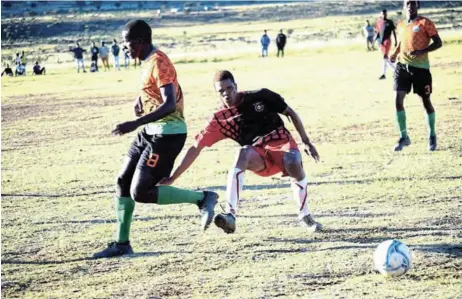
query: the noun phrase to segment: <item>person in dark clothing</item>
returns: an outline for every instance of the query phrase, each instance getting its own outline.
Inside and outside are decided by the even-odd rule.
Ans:
[[[91,54],[91,58],[92,64],[94,63],[95,70],[98,71],[98,63],[97,65],[98,59],[99,49],[96,45],[95,42],[92,42],[92,47],[90,49]]]
[[[83,55],[84,52],[86,52],[86,50],[80,47],[80,45],[78,41],[76,44],[76,47],[70,49],[69,51],[74,53],[74,57],[76,61],[77,68],[78,74],[80,71],[80,65],[82,68],[84,73],[86,72],[84,64]]]
[[[277,52],[277,58],[281,52],[281,57],[284,57],[284,48],[286,44],[286,40],[287,38],[285,34],[284,35],[282,28],[277,36],[276,41],[278,51]]]
[[[1,74],[2,77],[4,74],[8,76],[13,76],[14,74],[10,66],[9,65],[8,63],[6,67]]]
[[[391,47],[392,42],[391,39],[391,34],[393,34],[395,41],[395,48],[397,45],[397,41],[395,29],[396,29],[393,21],[387,18],[387,10],[383,9],[381,15],[381,16],[377,22],[376,27],[377,34],[380,38],[380,49],[383,55],[383,73],[381,77],[380,75],[380,80],[386,79],[386,70],[388,64],[395,71],[395,66],[389,59],[389,54]]]
[[[45,75],[46,74],[46,70],[45,67],[41,67],[38,61],[37,60],[33,68],[33,74],[36,75],[43,75],[41,74]]]

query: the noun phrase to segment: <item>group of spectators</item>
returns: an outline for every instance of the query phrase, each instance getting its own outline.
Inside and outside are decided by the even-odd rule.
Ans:
[[[287,38],[288,37],[284,34],[282,28],[276,38],[277,52],[277,57],[284,57],[284,49],[286,44]],[[261,57],[268,57],[268,48],[271,42],[271,40],[267,33],[267,30],[264,30],[264,34],[262,36],[260,40],[261,46]]]
[[[121,48],[115,39],[114,39],[110,48],[107,47],[105,41],[102,41],[99,48],[93,40],[89,53],[91,58],[90,72],[98,72],[99,70],[98,60],[101,59],[102,66],[106,71],[110,69],[109,59],[110,53],[112,56],[112,65],[115,70],[120,70],[120,56],[124,56],[124,68],[127,69],[130,65],[130,56],[128,52],[128,48],[125,46]],[[79,73],[81,68],[84,73],[86,72],[84,60],[84,53],[88,52],[80,46],[78,41],[74,47],[70,47],[69,51],[74,53],[74,57],[76,64],[77,72]],[[141,63],[136,61],[135,61],[134,65],[135,67]]]
[[[14,66],[15,64],[15,69],[13,73],[13,70],[8,63],[2,72],[1,76],[5,75],[8,76],[25,76],[26,74],[26,69],[25,54],[23,50],[22,53],[16,53],[16,56],[13,62]],[[33,67],[32,72],[33,75],[42,75],[46,74],[46,70],[45,67],[41,67],[38,61],[36,61]]]

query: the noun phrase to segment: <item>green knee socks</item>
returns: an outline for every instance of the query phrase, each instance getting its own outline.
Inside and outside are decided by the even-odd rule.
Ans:
[[[117,226],[117,235],[116,242],[121,243],[128,242],[129,240],[130,228],[132,220],[132,217],[135,205],[135,201],[130,197],[116,197],[116,204]]]
[[[158,186],[158,193],[157,204],[161,205],[176,204],[184,203],[197,204],[204,198],[204,193],[202,192],[193,191],[181,189],[170,186]]]

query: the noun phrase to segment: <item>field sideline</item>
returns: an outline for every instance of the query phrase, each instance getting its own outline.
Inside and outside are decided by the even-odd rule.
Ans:
[[[240,91],[266,87],[281,94],[300,115],[309,134],[321,156],[321,164],[304,157],[310,185],[309,209],[325,227],[325,233],[310,235],[297,225],[296,205],[292,200],[288,180],[277,177],[265,180],[248,172],[239,208],[236,234],[226,235],[214,225],[204,234],[199,231],[197,208],[186,205],[176,206],[136,205],[131,238],[136,253],[130,257],[105,260],[89,260],[91,255],[112,240],[115,230],[113,198],[115,178],[133,136],[114,137],[109,133],[115,124],[132,118],[131,103],[137,93],[139,70],[78,74],[67,68],[43,77],[2,78],[2,237],[1,252],[2,297],[7,298],[318,298],[456,298],[462,295],[462,201],[462,84],[461,35],[430,55],[434,85],[433,101],[437,115],[438,151],[429,153],[423,107],[416,96],[410,95],[405,101],[411,145],[400,153],[390,151],[398,138],[394,120],[394,101],[391,72],[385,81],[376,80],[381,72],[381,54],[348,47],[314,51],[289,50],[285,59],[259,59],[254,55],[245,55],[222,61],[189,61],[176,66],[185,95],[186,115],[189,132],[187,148],[219,101],[213,90],[212,79],[216,70],[227,69],[233,71]],[[237,147],[227,140],[204,152],[192,167],[177,183],[179,187],[216,190],[224,203],[226,176]],[[387,280],[377,274],[372,265],[372,251],[381,241],[392,238],[402,240],[413,250],[414,268],[401,279]],[[288,127],[299,140],[292,125],[286,121]]]

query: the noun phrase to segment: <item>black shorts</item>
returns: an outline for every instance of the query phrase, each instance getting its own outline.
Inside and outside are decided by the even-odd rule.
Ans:
[[[432,92],[432,77],[429,69],[418,68],[404,64],[398,62],[394,74],[394,91],[406,91],[408,94],[413,88],[413,93],[417,94],[422,97],[429,96]]]
[[[137,160],[136,168],[144,172],[149,172],[155,184],[165,177],[169,177],[174,165],[175,160],[183,148],[186,140],[187,134],[160,134],[152,135],[146,134],[144,129],[140,131],[131,145],[128,152],[128,156],[130,159]]]

